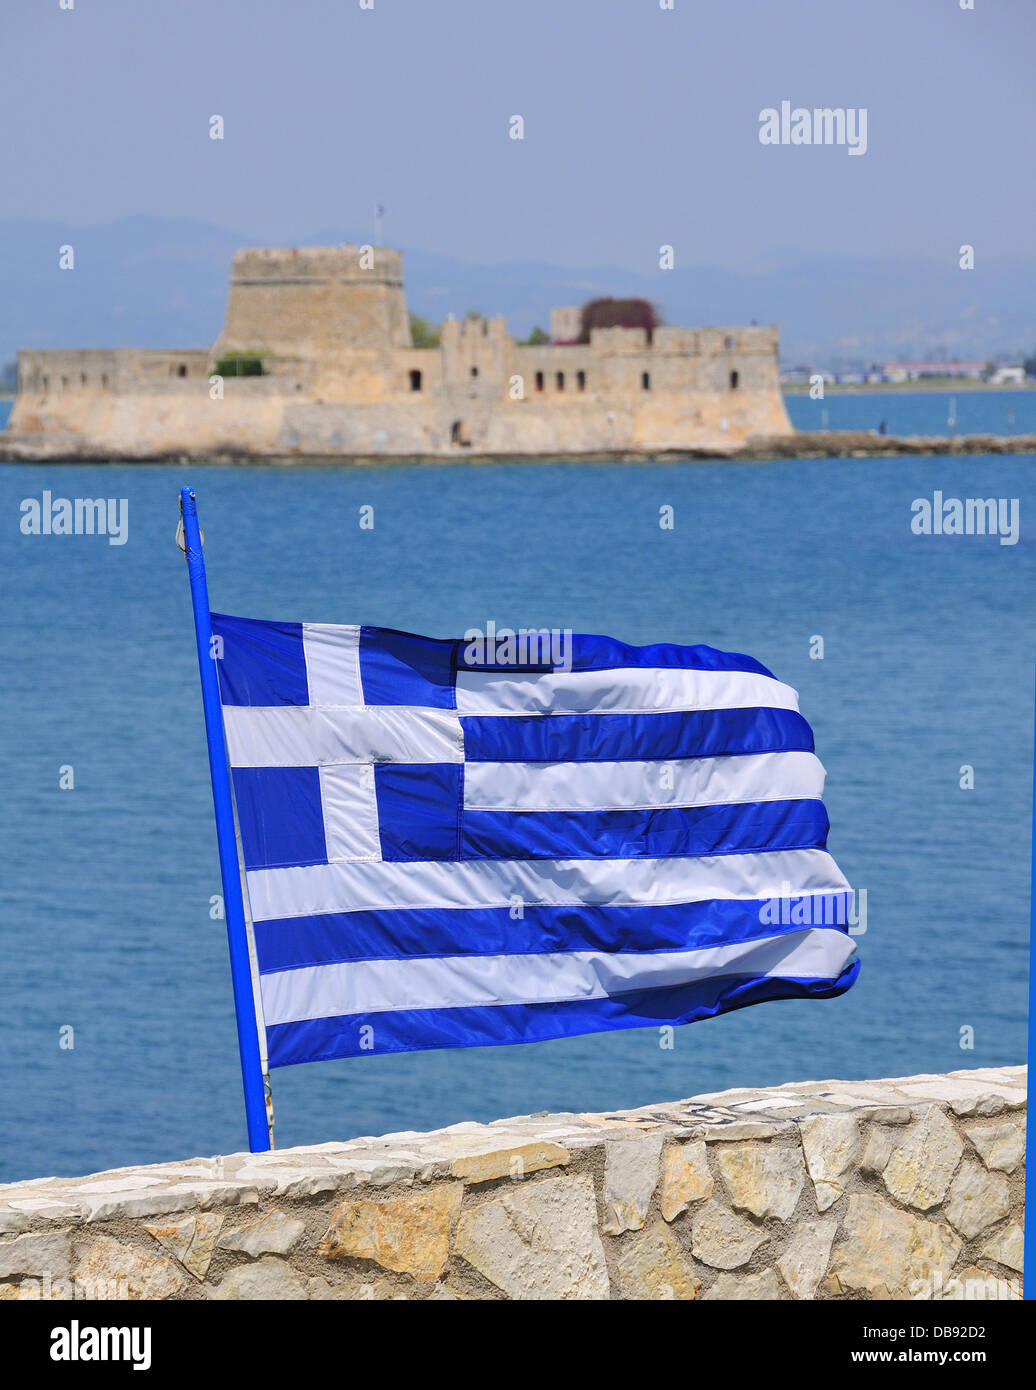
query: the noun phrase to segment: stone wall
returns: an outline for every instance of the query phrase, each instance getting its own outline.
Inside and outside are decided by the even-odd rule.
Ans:
[[[118,1170],[83,1179],[45,1179],[0,1187],[0,1298],[261,1299],[989,1299],[1021,1295],[1026,1074],[1023,1066],[865,1082],[809,1082],[756,1091],[735,1090],[614,1114],[547,1114],[253,1155],[242,1154]]]

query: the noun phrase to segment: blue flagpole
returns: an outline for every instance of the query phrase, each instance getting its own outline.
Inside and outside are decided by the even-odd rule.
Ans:
[[[184,543],[193,606],[226,921],[250,1152],[256,1153],[270,1150],[270,1140],[239,865],[218,679],[212,651],[211,619],[202,546],[194,491],[185,485],[181,490]]]
[[[1023,1296],[1025,1300],[1036,1300],[1036,1181],[1029,1182],[1028,1171],[1033,1144],[1036,1140],[1036,1124],[1030,1099],[1027,1105],[1026,1126],[1027,1133],[1026,1152],[1023,1260]],[[1028,1073],[1032,1072],[1036,1047],[1036,1019],[1033,1014],[1036,1000],[1036,979],[1033,974],[1036,960],[1036,714],[1034,714],[1033,822],[1030,897],[1030,931],[1028,1017]],[[1028,1200],[1030,1196],[1034,1198],[1031,1206]]]

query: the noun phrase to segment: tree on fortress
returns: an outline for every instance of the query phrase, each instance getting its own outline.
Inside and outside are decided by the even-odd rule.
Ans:
[[[581,310],[581,328],[577,343],[589,344],[591,329],[617,327],[646,329],[648,342],[652,341],[653,330],[663,322],[652,302],[640,298],[620,299],[606,297],[588,301]]]
[[[412,341],[414,348],[430,348],[439,346],[441,339],[441,326],[432,323],[418,314],[409,313],[409,321]]]
[[[547,344],[551,341],[548,333],[538,325],[534,325],[527,338],[522,341],[520,345],[529,346],[536,346]]]

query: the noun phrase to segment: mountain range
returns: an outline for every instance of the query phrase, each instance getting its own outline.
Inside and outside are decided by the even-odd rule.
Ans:
[[[550,308],[602,295],[641,296],[655,301],[667,322],[692,326],[776,323],[781,331],[782,363],[830,366],[903,358],[1023,356],[1036,348],[1036,256],[984,265],[978,248],[975,270],[959,270],[956,246],[941,248],[939,256],[865,257],[834,254],[809,258],[791,249],[774,249],[756,264],[735,269],[693,265],[638,273],[613,266],[563,267],[533,260],[482,264],[403,246],[409,309],[437,323],[449,313],[505,314],[511,332],[523,338],[535,323],[548,328]],[[0,294],[0,363],[12,361],[18,347],[196,347],[211,344],[221,329],[231,257],[240,246],[263,244],[248,235],[194,220],[141,216],[80,228],[56,221],[0,220],[0,258],[9,271]],[[370,235],[325,227],[298,238],[299,246],[366,241]],[[59,270],[59,247],[74,247],[74,270]]]

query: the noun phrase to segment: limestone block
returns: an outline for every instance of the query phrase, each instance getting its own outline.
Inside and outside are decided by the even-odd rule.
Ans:
[[[433,1279],[442,1274],[448,1261],[451,1230],[460,1211],[463,1189],[461,1183],[443,1183],[424,1192],[384,1201],[356,1200],[343,1202],[336,1210],[319,1248],[320,1255],[333,1260],[353,1257],[372,1260],[389,1270],[411,1274],[420,1279]]]
[[[62,1278],[68,1275],[71,1255],[70,1232],[63,1231],[17,1236],[0,1243],[0,1278],[19,1276]]]
[[[894,1133],[882,1124],[871,1129],[859,1166],[863,1172],[880,1175],[886,1167],[896,1142]]]
[[[704,1263],[719,1269],[729,1270],[739,1268],[748,1262],[757,1249],[767,1241],[767,1235],[764,1231],[726,1209],[712,1199],[697,1209],[692,1228],[692,1248],[694,1255]]]
[[[74,1273],[78,1296],[81,1288],[83,1298],[96,1299],[141,1301],[167,1299],[179,1293],[183,1284],[182,1275],[170,1260],[105,1236],[97,1236],[83,1255]]]
[[[215,1301],[265,1300],[270,1301],[304,1301],[310,1296],[307,1280],[292,1269],[289,1263],[284,1260],[268,1256],[259,1260],[232,1270],[209,1295]]]
[[[612,1234],[641,1229],[644,1225],[650,1202],[659,1178],[659,1164],[663,1141],[662,1135],[648,1135],[632,1139],[610,1140],[606,1141],[605,1213],[602,1228],[605,1233]]]
[[[149,1225],[146,1228],[152,1236],[173,1253],[183,1266],[199,1281],[204,1280],[224,1217],[218,1214],[202,1213],[165,1226]]]
[[[802,1145],[808,1171],[813,1182],[818,1209],[824,1211],[834,1204],[844,1193],[843,1177],[852,1165],[858,1150],[861,1134],[859,1120],[852,1114],[814,1115],[801,1125]]]
[[[1002,1174],[989,1172],[976,1162],[966,1159],[951,1186],[945,1208],[946,1214],[954,1228],[969,1239],[974,1238],[1007,1216],[1010,1210],[1009,1180]]]
[[[502,1142],[499,1147],[488,1147],[482,1152],[468,1154],[453,1160],[450,1167],[452,1177],[475,1184],[506,1177],[517,1180],[532,1172],[567,1165],[570,1161],[569,1151],[559,1144],[541,1141],[521,1144]]]
[[[1023,1259],[1024,1235],[1022,1226],[1017,1223],[1012,1223],[986,1242],[981,1251],[981,1258],[988,1259],[1019,1273],[1023,1273]]]
[[[750,1275],[720,1274],[714,1283],[703,1296],[703,1301],[776,1301],[781,1297],[777,1278],[772,1270],[765,1270],[759,1273]]]
[[[610,1293],[604,1253],[597,1227],[597,1211],[593,1183],[589,1177],[565,1175],[519,1185],[461,1214],[454,1251],[513,1299],[606,1299]]]
[[[805,1172],[800,1150],[773,1144],[745,1143],[719,1146],[717,1158],[720,1170],[734,1206],[760,1217],[774,1217],[785,1221],[793,1214],[805,1182]]]
[[[663,1221],[657,1220],[645,1229],[620,1241],[615,1262],[616,1292],[613,1296],[631,1300],[665,1300],[688,1301],[697,1298],[701,1292],[701,1281],[688,1264],[678,1240]]]
[[[1010,1173],[1022,1162],[1025,1154],[1025,1123],[1008,1120],[996,1125],[981,1126],[967,1130],[967,1138],[978,1153],[987,1168]]]
[[[883,1181],[890,1194],[900,1201],[921,1210],[929,1210],[943,1200],[964,1148],[963,1143],[952,1124],[939,1107],[932,1105],[927,1108],[916,1123],[909,1128],[904,1139],[896,1146],[883,1172]]]
[[[841,1238],[833,1252],[830,1271],[822,1287],[828,1294],[859,1293],[878,1299],[911,1298],[949,1276],[963,1243],[949,1227],[899,1210],[877,1195],[867,1193],[850,1195]]]
[[[828,1268],[832,1246],[838,1223],[834,1216],[824,1220],[805,1224],[787,1246],[778,1262],[779,1273],[796,1300],[812,1300]]]
[[[702,1141],[692,1141],[688,1143],[670,1146],[664,1153],[660,1194],[660,1212],[666,1221],[672,1221],[692,1203],[712,1196],[714,1183],[708,1164],[706,1144]]]
[[[267,1254],[287,1255],[305,1232],[305,1223],[287,1216],[276,1208],[258,1220],[237,1229],[222,1234],[217,1243],[219,1248],[239,1251],[253,1258]]]

